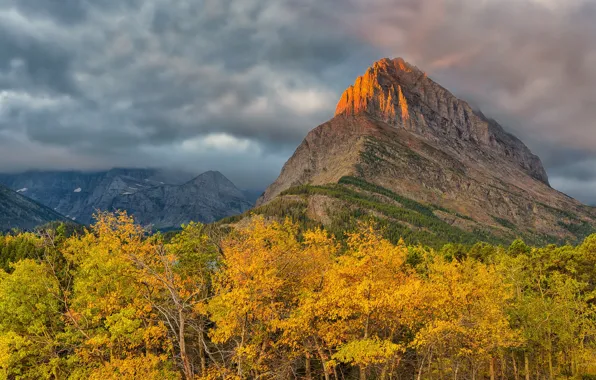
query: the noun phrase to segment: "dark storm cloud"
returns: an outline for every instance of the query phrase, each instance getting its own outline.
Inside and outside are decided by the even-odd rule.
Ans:
[[[118,165],[159,165],[170,160],[180,164],[180,146],[190,140],[225,135],[233,137],[209,148],[209,156],[199,152],[186,152],[187,165],[191,166],[199,155],[214,169],[231,157],[240,160],[260,186],[273,179],[280,166],[309,129],[331,116],[339,87],[321,79],[328,69],[339,75],[356,60],[364,67],[363,55],[357,55],[367,47],[352,49],[355,44],[335,26],[317,23],[324,15],[308,2],[295,6],[292,1],[269,2],[250,0],[169,1],[151,0],[142,2],[25,0],[17,4],[0,2],[0,130],[11,131],[3,137],[5,146],[17,144],[37,151],[26,158],[6,155],[0,169],[17,169],[30,166],[49,167],[65,165],[63,157],[75,157],[71,165],[88,167],[111,165],[115,157],[121,160]],[[61,152],[57,161],[51,158],[31,161],[43,149]],[[275,156],[274,169],[259,174],[258,162]],[[246,147],[247,141],[254,148],[242,160],[229,150]],[[159,157],[146,153],[158,151]]]
[[[528,143],[543,158],[556,185],[589,201],[587,187],[596,191],[596,136],[593,132],[596,100],[596,8],[593,1],[555,0],[280,0],[274,2],[263,0],[79,0],[0,0],[0,169],[43,168],[174,165],[198,170],[217,169],[227,172],[243,186],[267,186],[308,130],[331,117],[339,94],[377,58],[404,56],[451,90],[474,103]]]
[[[12,3],[17,6],[17,9],[22,13],[34,16],[51,18],[59,22],[68,23],[68,24],[82,21],[86,14],[85,2],[78,0],[19,0]]]
[[[30,89],[34,87],[42,89],[50,89],[65,93],[75,93],[75,87],[71,80],[70,73],[72,58],[71,53],[61,48],[57,42],[45,41],[38,37],[21,33],[17,30],[13,30],[7,25],[0,24],[0,80],[0,88],[19,88]]]

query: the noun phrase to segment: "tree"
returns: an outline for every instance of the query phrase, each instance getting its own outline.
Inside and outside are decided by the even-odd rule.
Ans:
[[[406,346],[404,338],[416,309],[416,289],[420,284],[405,262],[407,251],[406,247],[401,245],[395,246],[375,232],[372,224],[361,226],[359,231],[348,236],[348,249],[336,261],[325,274],[320,289],[310,293],[302,300],[297,315],[306,320],[301,324],[313,332],[313,340],[318,346],[319,355],[328,367],[334,368],[339,362],[355,366],[359,369],[361,379],[366,377],[368,372],[374,366],[380,377],[384,377],[399,364],[400,358]]]
[[[97,221],[89,233],[81,237],[73,236],[67,241],[64,254],[75,266],[72,293],[69,298],[67,314],[71,339],[80,342],[76,354],[79,367],[79,377],[101,378],[109,373],[113,377],[118,375],[118,366],[133,363],[143,358],[151,368],[145,367],[144,373],[155,371],[165,374],[164,378],[175,376],[175,372],[166,370],[169,365],[167,361],[172,349],[167,339],[167,329],[151,302],[145,297],[145,287],[143,283],[143,270],[135,265],[132,257],[146,257],[156,250],[154,240],[146,238],[143,230],[133,222],[132,218],[123,213],[115,214],[104,213],[97,216]]]
[[[136,267],[141,270],[139,279],[145,287],[143,293],[145,298],[160,315],[172,338],[172,344],[177,350],[183,372],[187,379],[192,379],[199,368],[201,374],[207,374],[207,356],[210,352],[206,339],[207,329],[207,316],[206,305],[211,293],[211,280],[212,274],[218,266],[218,252],[205,233],[203,224],[192,223],[183,227],[183,231],[173,238],[170,244],[164,246],[158,242],[152,250],[141,250],[130,254],[130,258]],[[188,346],[189,336],[195,343],[192,348],[198,352],[198,364],[193,358]]]
[[[484,364],[489,363],[491,376],[494,380],[494,358],[499,354],[500,350],[520,345],[519,333],[511,329],[507,314],[507,306],[513,296],[510,288],[504,282],[496,268],[479,263],[471,259],[467,259],[462,262],[446,262],[440,257],[436,257],[430,268],[429,275],[424,287],[426,318],[419,321],[424,325],[416,335],[414,346],[421,355],[418,373],[420,379],[425,363],[428,369],[435,369],[442,373],[450,373],[456,378],[460,376],[475,379]]]
[[[7,378],[21,377],[30,379],[56,377],[60,374],[63,363],[58,342],[59,336],[63,326],[59,289],[59,285],[46,266],[29,259],[25,259],[13,264],[11,275],[0,270],[0,377]]]
[[[232,358],[239,378],[275,370],[283,372],[284,368],[274,368],[271,364],[276,358],[276,348],[274,340],[281,319],[288,313],[291,306],[288,300],[292,298],[295,286],[299,279],[296,272],[300,267],[300,245],[297,239],[297,226],[287,220],[283,223],[267,222],[261,217],[255,217],[246,228],[234,231],[222,244],[223,256],[222,271],[215,276],[215,295],[209,305],[210,315],[216,326],[210,335],[215,343],[232,343]]]

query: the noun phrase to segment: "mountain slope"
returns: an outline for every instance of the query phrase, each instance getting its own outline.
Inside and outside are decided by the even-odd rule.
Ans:
[[[354,190],[354,184],[341,183],[342,178],[354,178],[394,194],[430,207],[434,216],[462,230],[507,239],[522,235],[544,236],[546,242],[558,239],[574,239],[592,229],[596,216],[593,209],[551,188],[545,171],[539,159],[518,139],[431,80],[422,71],[400,59],[378,61],[342,95],[333,119],[310,132],[284,167],[279,177],[257,202],[259,207],[292,195],[290,189],[300,185],[323,186],[331,184]],[[312,197],[307,195],[310,219],[330,223],[329,213],[312,207]],[[339,207],[379,216],[379,211],[344,201]]]
[[[8,231],[14,228],[18,229],[29,230],[51,221],[57,221],[66,220],[63,216],[46,207],[39,204],[1,185],[0,186],[0,232],[4,231]]]

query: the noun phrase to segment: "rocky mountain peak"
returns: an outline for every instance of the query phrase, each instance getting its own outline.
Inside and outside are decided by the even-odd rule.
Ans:
[[[506,160],[512,161],[534,178],[548,185],[548,178],[540,160],[519,139],[508,133],[496,122],[473,110],[467,102],[459,99],[447,90],[429,78],[425,73],[401,58],[391,59],[385,58],[376,62],[366,70],[365,74],[357,78],[354,84],[344,91],[336,109],[335,117],[352,117],[360,114],[364,114],[377,120],[422,136],[431,141],[457,149],[461,149],[463,144],[470,149],[479,149],[485,151],[495,152]]]
[[[368,214],[383,221],[393,236],[407,236],[415,241],[429,234],[453,243],[453,237],[467,231],[466,241],[481,241],[491,236],[508,241],[520,236],[554,239],[580,238],[596,224],[596,215],[593,210],[550,187],[542,163],[519,139],[508,133],[494,120],[475,110],[425,75],[423,71],[401,59],[381,59],[367,69],[342,95],[334,118],[310,131],[283,168],[275,182],[269,186],[257,202],[254,212],[274,217],[291,216],[300,220],[311,220],[333,228]]]
[[[229,181],[221,172],[217,171],[208,171],[199,175],[192,180],[193,181],[207,180],[210,181],[222,181],[229,182]]]

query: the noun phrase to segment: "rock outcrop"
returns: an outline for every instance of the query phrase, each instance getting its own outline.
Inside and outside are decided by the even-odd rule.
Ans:
[[[517,138],[433,81],[422,71],[400,59],[383,59],[372,66],[342,95],[333,119],[311,131],[284,166],[280,175],[259,200],[257,206],[264,205],[283,196],[282,192],[300,185],[323,185],[337,183],[344,177],[355,177],[410,199],[432,206],[437,210],[446,209],[458,216],[448,223],[460,224],[469,230],[487,229],[498,234],[502,232],[512,236],[524,233],[538,234],[563,239],[577,236],[574,231],[595,225],[596,214],[593,209],[551,188],[541,161]]]

